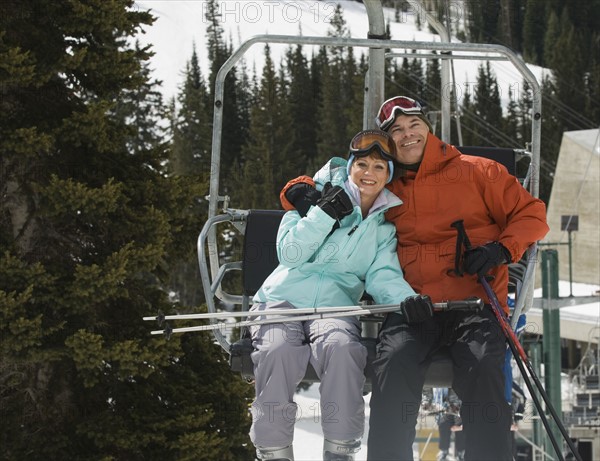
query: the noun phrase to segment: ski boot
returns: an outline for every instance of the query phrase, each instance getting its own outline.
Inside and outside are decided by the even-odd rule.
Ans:
[[[355,440],[344,440],[346,441],[324,439],[323,457],[324,461],[355,461],[355,454],[360,450],[361,442],[359,439]]]
[[[448,461],[448,455],[449,455],[448,451],[444,450],[442,450],[438,452],[436,459],[436,461]]]
[[[293,447],[291,445],[286,447],[256,447],[257,456],[258,460],[281,461],[294,461]]]

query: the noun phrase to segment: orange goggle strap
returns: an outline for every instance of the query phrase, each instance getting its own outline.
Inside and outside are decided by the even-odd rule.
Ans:
[[[314,181],[311,177],[306,175],[302,175],[287,182],[287,184],[283,188],[280,193],[280,201],[283,208],[285,211],[295,210],[294,205],[285,197],[285,193],[293,186],[300,183],[304,183],[309,185],[315,188],[316,185]]]

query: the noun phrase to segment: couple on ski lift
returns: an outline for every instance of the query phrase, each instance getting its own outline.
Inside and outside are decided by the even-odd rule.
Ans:
[[[511,460],[511,412],[504,396],[505,337],[490,307],[477,311],[434,312],[433,303],[477,297],[490,302],[478,278],[487,276],[499,300],[508,299],[508,263],[519,260],[527,248],[547,233],[544,203],[530,195],[505,168],[492,160],[465,155],[436,137],[419,101],[401,95],[383,102],[375,119],[380,130],[360,131],[350,143],[347,159],[334,157],[312,178],[304,176],[288,182],[280,195],[286,211],[277,234],[278,265],[254,296],[253,312],[275,309],[356,305],[366,290],[378,304],[398,304],[398,311],[387,314],[379,332],[371,396],[367,460],[413,460],[413,444],[425,375],[433,353],[448,346],[453,362],[453,388],[462,401],[461,412],[466,446],[465,461]],[[365,425],[363,391],[367,351],[361,343],[361,327],[357,316],[251,326],[256,397],[252,406],[253,420],[250,435],[259,459],[293,461],[293,434],[297,408],[292,399],[310,361],[320,379],[321,414],[324,437],[323,459],[352,461],[360,448]],[[474,246],[464,252],[452,223],[462,220]]]

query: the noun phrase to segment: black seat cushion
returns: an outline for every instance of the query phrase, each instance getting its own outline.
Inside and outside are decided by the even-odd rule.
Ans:
[[[247,222],[245,231],[242,261],[242,272],[243,294],[249,296],[253,296],[258,290],[266,278],[278,266],[278,260],[276,250],[276,240],[278,228],[285,211],[281,210],[250,210],[247,218]]]

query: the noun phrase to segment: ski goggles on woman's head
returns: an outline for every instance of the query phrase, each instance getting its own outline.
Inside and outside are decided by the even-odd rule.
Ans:
[[[370,155],[374,152],[378,153],[382,158],[388,162],[389,176],[387,182],[391,181],[394,169],[394,161],[396,153],[396,148],[395,143],[391,136],[387,133],[379,130],[364,130],[355,135],[350,143],[348,163],[347,165],[348,175],[350,175],[350,168],[354,159]]]
[[[391,161],[395,160],[396,150],[395,142],[389,134],[383,131],[377,130],[364,130],[355,135],[351,142],[350,141],[349,153],[354,155],[356,157],[361,157],[369,155],[375,148],[385,160]]]
[[[381,105],[376,118],[376,123],[381,130],[386,130],[393,122],[396,116],[399,111],[406,115],[415,115],[424,116],[423,108],[419,102],[411,98],[403,96],[397,96],[387,100]]]

